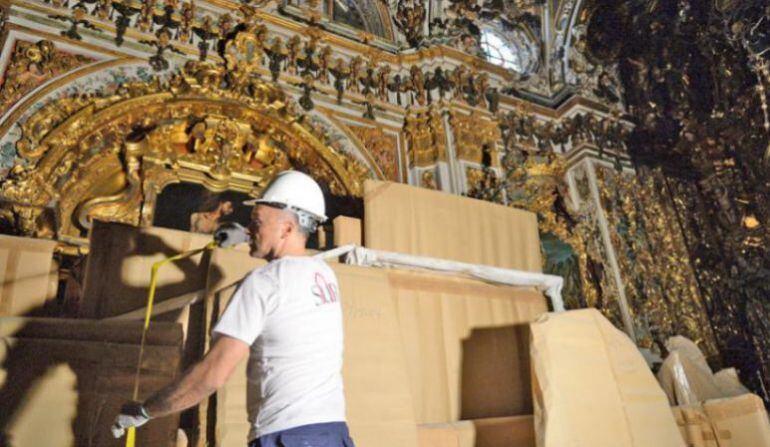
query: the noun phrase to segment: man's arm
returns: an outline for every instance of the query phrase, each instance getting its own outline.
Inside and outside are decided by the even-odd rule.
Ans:
[[[144,402],[144,407],[147,413],[153,418],[163,416],[181,411],[193,406],[212,394],[226,382],[233,372],[238,363],[248,355],[249,347],[245,342],[229,336],[220,335],[215,340],[211,348],[201,361],[188,370],[181,378],[154,394]]]

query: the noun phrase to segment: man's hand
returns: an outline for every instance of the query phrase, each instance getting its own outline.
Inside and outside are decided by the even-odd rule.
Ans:
[[[116,418],[115,423],[111,428],[114,438],[120,438],[125,434],[125,430],[130,427],[138,427],[146,423],[150,418],[142,403],[136,402],[130,402],[122,406],[120,414]]]

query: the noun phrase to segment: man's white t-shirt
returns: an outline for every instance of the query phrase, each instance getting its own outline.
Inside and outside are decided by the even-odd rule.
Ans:
[[[342,375],[343,339],[342,316],[337,279],[333,271],[324,261],[310,257],[285,257],[273,261],[247,275],[231,300],[213,332],[245,341],[251,348],[247,372],[248,383],[247,398],[249,421],[251,425],[249,441],[269,433],[309,424],[344,421],[345,415]]]

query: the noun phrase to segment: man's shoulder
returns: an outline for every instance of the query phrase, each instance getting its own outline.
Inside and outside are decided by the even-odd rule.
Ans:
[[[277,278],[287,274],[292,276],[300,271],[315,270],[321,269],[327,271],[331,270],[327,263],[321,259],[310,256],[289,256],[273,260],[261,268],[265,274],[273,275]]]

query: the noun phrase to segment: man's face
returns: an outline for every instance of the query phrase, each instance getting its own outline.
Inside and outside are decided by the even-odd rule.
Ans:
[[[252,210],[251,217],[251,221],[249,225],[250,241],[250,253],[253,257],[270,259],[282,243],[286,233],[284,222],[285,218],[284,211],[279,209],[262,204],[257,204]]]

